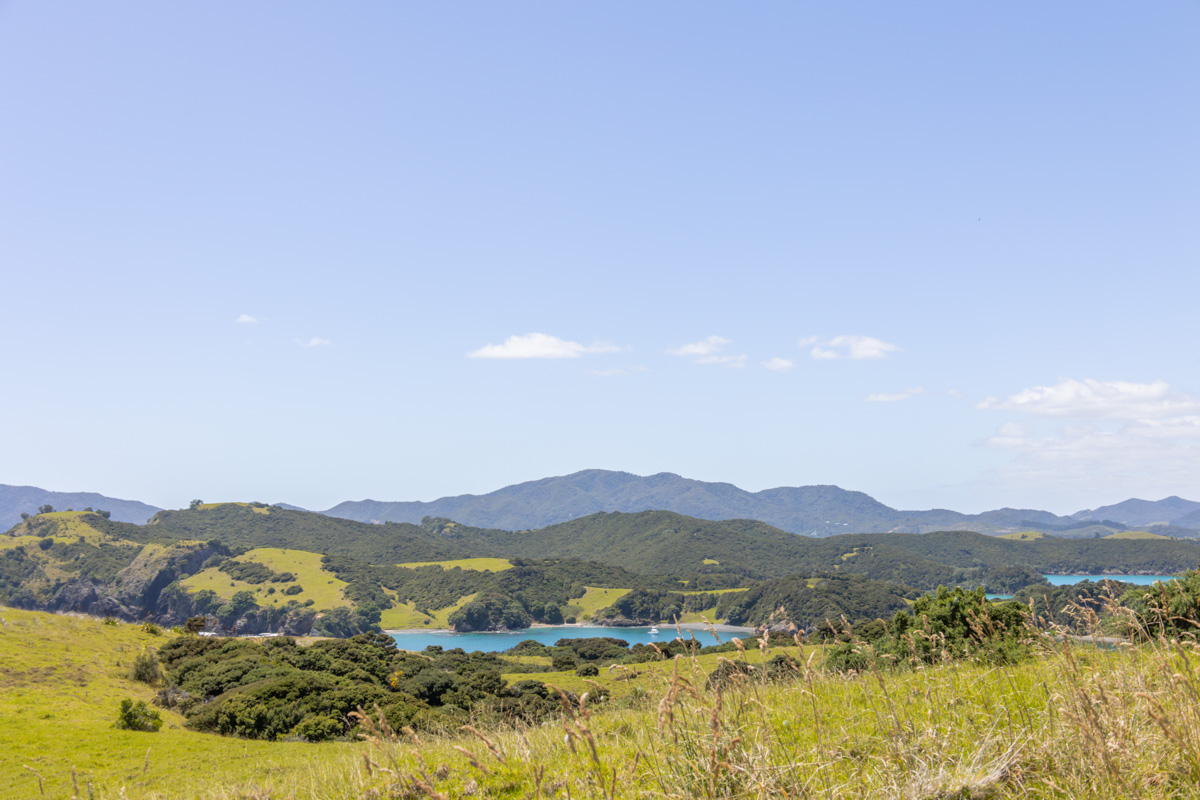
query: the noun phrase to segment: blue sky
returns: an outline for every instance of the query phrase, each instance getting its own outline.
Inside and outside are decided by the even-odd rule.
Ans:
[[[0,396],[0,482],[102,492],[175,508],[192,499],[257,499],[323,509],[345,499],[424,500],[594,467],[731,482],[749,489],[833,482],[905,508],[1029,506],[1067,512],[1133,497],[1200,496],[1200,358],[1196,346],[1200,251],[1200,57],[1197,3],[660,3],[62,4],[0,2],[0,258],[7,388]]]

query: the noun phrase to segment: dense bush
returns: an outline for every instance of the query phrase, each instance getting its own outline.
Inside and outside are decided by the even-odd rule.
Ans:
[[[1183,573],[1174,579],[1149,586],[1136,586],[1128,589],[1120,596],[1120,602],[1132,611],[1132,624],[1127,626],[1130,634],[1140,638],[1148,636],[1162,636],[1195,640],[1200,634],[1200,568]]]
[[[493,654],[431,648],[420,654],[398,651],[392,638],[375,632],[337,640],[324,640],[303,648],[287,636],[260,641],[180,636],[159,650],[170,684],[159,697],[185,714],[190,728],[224,734],[267,739],[294,737],[315,741],[348,735],[355,723],[349,714],[358,708],[371,709],[378,706],[391,726],[437,729],[460,724],[461,715],[534,722],[547,718],[558,707],[537,681],[524,681],[507,688],[500,673],[509,665]]]
[[[135,656],[130,672],[130,678],[151,685],[156,685],[161,681],[162,675],[154,649],[150,649]]]
[[[156,732],[161,728],[162,722],[161,715],[156,710],[152,709],[143,701],[134,701],[129,698],[121,701],[115,726],[120,729],[149,732]]]
[[[987,600],[983,588],[971,591],[941,587],[936,592],[923,595],[914,602],[911,613],[900,611],[887,623],[872,622],[859,625],[855,631],[835,631],[835,644],[827,650],[825,666],[840,670],[861,670],[874,665],[886,667],[970,658],[993,664],[1010,664],[1025,658],[1030,652],[1029,628],[1021,605],[1011,602],[996,603]],[[855,636],[861,630],[864,635]]]

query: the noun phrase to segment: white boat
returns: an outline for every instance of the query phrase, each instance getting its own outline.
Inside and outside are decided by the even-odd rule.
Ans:
[[[650,635],[656,635],[660,633],[656,627],[652,627],[648,630]]]

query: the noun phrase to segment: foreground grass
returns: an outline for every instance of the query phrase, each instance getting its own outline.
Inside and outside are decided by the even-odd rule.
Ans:
[[[1107,650],[1043,641],[1035,658],[1011,667],[952,662],[913,671],[873,671],[849,677],[823,672],[819,648],[780,648],[728,654],[730,660],[754,663],[786,652],[793,657],[790,680],[771,684],[754,675],[719,690],[705,686],[721,655],[613,668],[592,680],[565,673],[531,675],[588,696],[545,725],[453,731],[446,735],[400,734],[377,728],[366,742],[315,745],[230,739],[183,730],[179,717],[164,711],[165,728],[153,734],[116,731],[110,726],[120,698],[149,699],[153,690],[124,677],[134,654],[163,641],[132,626],[103,626],[99,622],[0,609],[0,707],[4,721],[0,754],[0,797],[38,797],[38,779],[25,765],[44,777],[46,797],[72,796],[71,768],[75,768],[81,796],[110,797],[193,798],[383,798],[387,797],[756,798],[1157,798],[1200,797],[1200,652],[1193,645],[1168,642]]]
[[[308,791],[313,772],[327,766],[347,764],[354,745],[340,743],[331,747],[225,739],[183,729],[183,717],[161,710],[164,726],[157,734],[115,730],[116,707],[125,698],[150,702],[156,690],[128,678],[132,660],[145,649],[162,645],[166,637],[152,635],[131,624],[105,625],[98,620],[0,608],[0,798],[40,798],[39,781],[46,797],[120,797],[183,797],[234,796],[241,789],[269,784],[283,793]]]

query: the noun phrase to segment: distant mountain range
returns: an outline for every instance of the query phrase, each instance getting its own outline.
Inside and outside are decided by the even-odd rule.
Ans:
[[[141,524],[162,509],[136,501],[117,499],[90,492],[56,492],[30,486],[16,486],[0,484],[0,529],[7,529],[21,520],[21,513],[34,514],[40,506],[48,504],[59,510],[81,510],[88,508],[111,511],[111,520]]]
[[[420,522],[425,516],[447,518],[473,527],[509,530],[539,529],[601,512],[635,512],[663,510],[707,520],[751,519],[761,521],[788,532],[820,537],[846,533],[923,533],[938,530],[968,530],[992,534],[1032,529],[1075,538],[1102,536],[1130,527],[1163,526],[1160,532],[1172,536],[1200,536],[1200,503],[1172,496],[1158,501],[1134,499],[1061,517],[1044,510],[1003,508],[972,515],[944,509],[918,511],[893,509],[866,494],[830,486],[781,487],[753,493],[727,483],[703,482],[668,473],[645,476],[609,470],[586,470],[577,473],[511,485],[483,495],[462,495],[424,502],[347,501],[320,513],[328,516],[363,522]],[[0,485],[0,530],[18,522],[22,512],[32,513],[47,502],[58,510],[92,508],[109,510],[116,521],[143,523],[161,509],[147,504],[89,493],[52,492],[34,487]]]
[[[418,522],[425,516],[449,518],[471,526],[516,530],[539,528],[602,512],[636,512],[661,509],[708,520],[755,519],[793,533],[814,536],[827,536],[850,532],[894,532],[917,533],[951,529],[998,533],[1020,530],[1041,530],[1074,537],[1105,535],[1124,526],[1145,525],[1143,519],[1180,526],[1200,528],[1200,503],[1172,498],[1156,502],[1136,500],[1064,517],[1042,510],[1005,508],[972,515],[943,509],[913,511],[893,509],[863,493],[832,486],[781,487],[752,493],[727,483],[713,483],[689,479],[670,473],[642,476],[607,470],[585,470],[574,474],[515,484],[484,495],[462,495],[425,502],[385,502],[370,500],[342,503],[321,513],[364,522]]]

